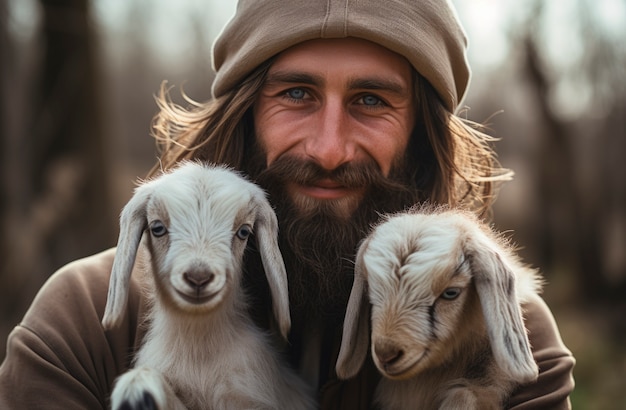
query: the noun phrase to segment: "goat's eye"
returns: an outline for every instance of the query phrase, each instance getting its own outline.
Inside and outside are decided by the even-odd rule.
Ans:
[[[461,292],[461,288],[456,287],[452,287],[444,290],[440,297],[443,299],[448,300],[453,300],[457,298],[459,296]]]
[[[244,224],[238,229],[236,233],[237,237],[243,240],[247,239],[250,235],[252,233],[252,229],[250,225],[246,224]]]
[[[149,228],[151,232],[154,237],[160,237],[168,233],[167,229],[163,223],[163,222],[159,220],[155,220],[150,223]]]

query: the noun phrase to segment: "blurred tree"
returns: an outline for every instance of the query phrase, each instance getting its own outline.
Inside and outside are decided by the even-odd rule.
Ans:
[[[8,150],[8,139],[6,136],[8,132],[7,118],[9,97],[8,88],[10,66],[7,62],[12,61],[10,50],[10,45],[8,31],[8,13],[6,0],[0,0],[0,60],[4,62],[0,66],[0,149],[1,155],[0,160],[3,160]],[[8,196],[8,187],[6,183],[6,178],[0,178],[0,260],[5,260],[7,255],[7,248],[2,234],[5,230],[6,221],[4,217],[7,213],[9,197]],[[0,169],[0,173],[4,173],[5,169]]]
[[[94,36],[90,22],[89,0],[39,0],[42,16],[40,37],[41,45],[34,87],[26,99],[25,106],[19,107],[25,114],[23,132],[7,136],[10,148],[5,154],[11,156],[11,168],[4,175],[8,197],[2,208],[4,227],[1,247],[6,255],[2,260],[1,312],[9,316],[22,313],[32,299],[33,293],[54,270],[68,261],[103,249],[114,244],[116,225],[110,222],[116,218],[110,202],[106,148],[99,91],[100,83]],[[8,100],[3,94],[3,104],[8,104]]]
[[[538,169],[537,194],[541,210],[537,227],[538,249],[542,266],[569,271],[578,282],[580,300],[595,303],[615,304],[622,301],[626,285],[626,267],[623,256],[624,234],[626,230],[625,178],[623,173],[615,172],[626,151],[624,118],[626,96],[625,51],[613,44],[611,37],[604,35],[598,26],[599,22],[589,18],[590,5],[581,0],[577,14],[580,40],[584,41],[582,59],[573,63],[569,73],[558,72],[554,74],[548,67],[550,57],[543,52],[540,22],[546,3],[536,0],[518,40],[524,52],[523,67],[529,87],[534,97],[533,104],[542,124],[539,154],[535,165]],[[586,115],[571,121],[565,121],[555,108],[554,99],[555,90],[566,75],[572,76],[582,98],[582,91],[586,86],[592,93]],[[594,121],[592,112],[601,112],[602,122]]]

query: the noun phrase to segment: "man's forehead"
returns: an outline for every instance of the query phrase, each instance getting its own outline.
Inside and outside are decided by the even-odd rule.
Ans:
[[[275,60],[279,61],[286,58],[294,59],[297,57],[313,57],[330,59],[334,57],[344,57],[347,53],[352,58],[356,57],[360,59],[370,59],[377,60],[381,58],[398,62],[402,61],[408,65],[411,65],[405,57],[381,45],[364,39],[353,37],[348,37],[344,38],[322,39],[315,39],[303,41],[284,50],[275,56]]]
[[[413,75],[413,68],[405,58],[383,47],[368,41],[354,38],[330,39],[313,40],[301,43],[277,55],[268,71],[266,83],[295,83],[322,86],[334,79],[340,79],[347,89],[389,90],[398,93],[405,92],[412,83]]]

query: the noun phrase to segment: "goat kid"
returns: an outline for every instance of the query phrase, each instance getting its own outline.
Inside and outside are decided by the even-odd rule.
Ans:
[[[273,300],[274,315],[280,334],[286,340],[290,325],[287,278],[283,261],[277,243],[277,220],[272,208],[259,187],[227,168],[186,161],[173,171],[140,185],[121,213],[119,241],[110,279],[108,298],[102,323],[106,330],[119,326],[125,316],[130,278],[140,245],[145,243],[151,280],[151,308],[146,337],[134,360],[134,367],[116,380],[111,399],[112,409],[303,409],[316,408],[309,389],[283,361],[271,344],[269,335],[257,328],[247,314],[246,297],[240,283],[242,279],[242,261],[248,239],[254,232]]]
[[[443,208],[430,208],[423,206],[401,213],[384,217],[360,246],[355,263],[355,276],[344,323],[343,337],[336,368],[339,378],[346,379],[353,377],[363,365],[369,346],[371,323],[371,354],[375,365],[383,376],[375,394],[376,403],[384,409],[501,409],[515,385],[536,381],[538,369],[531,352],[520,305],[537,297],[542,283],[537,272],[522,264],[506,241],[468,212]]]

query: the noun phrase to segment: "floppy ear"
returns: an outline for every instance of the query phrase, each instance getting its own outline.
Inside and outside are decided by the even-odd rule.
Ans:
[[[469,252],[469,258],[477,291],[481,304],[492,348],[496,361],[501,369],[520,383],[536,380],[538,373],[538,369],[533,357],[524,323],[521,309],[516,294],[516,276],[507,260],[507,254],[500,249],[498,245],[487,238],[478,239],[473,237],[475,241]]]
[[[123,209],[120,218],[120,230],[115,257],[111,273],[106,306],[102,322],[104,328],[109,329],[119,325],[122,321],[124,312],[127,304],[130,279],[140,242],[147,223],[146,208],[153,189],[145,185],[138,187],[131,199]]]
[[[354,279],[348,303],[343,325],[343,332],[341,344],[336,366],[336,373],[340,379],[348,379],[356,375],[362,366],[369,350],[370,330],[370,305],[367,290],[367,271],[363,261],[363,256],[369,244],[369,240],[366,240],[359,248],[355,262]]]
[[[278,245],[278,225],[277,218],[269,202],[264,198],[257,198],[257,204],[258,210],[256,224],[256,236],[261,257],[272,297],[274,314],[278,324],[282,336],[287,339],[291,324],[289,307],[288,284],[286,270],[283,258]]]

